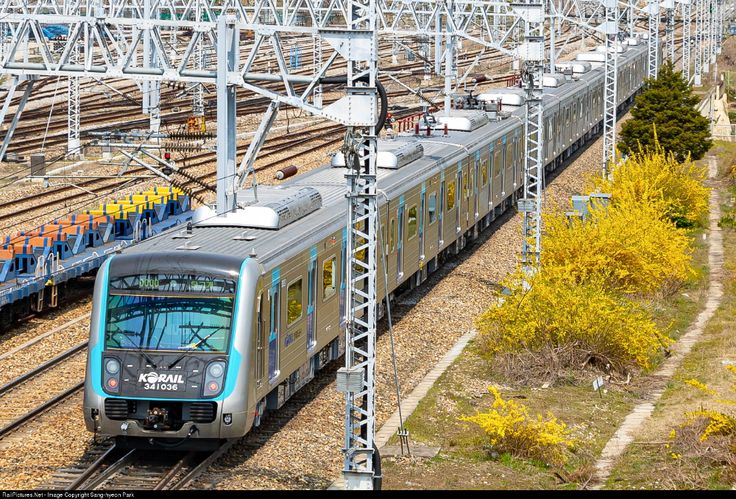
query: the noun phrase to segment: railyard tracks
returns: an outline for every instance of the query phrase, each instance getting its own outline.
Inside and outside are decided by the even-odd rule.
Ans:
[[[12,412],[8,422],[0,426],[0,440],[26,424],[33,421],[50,409],[68,399],[83,388],[83,380],[74,383],[70,386],[65,385],[56,391],[49,389],[44,382],[40,380],[41,388],[31,386],[35,381],[70,362],[80,362],[89,341],[85,340],[58,354],[0,386],[0,401]],[[69,326],[77,324],[87,316],[85,315],[71,320],[59,327],[35,337],[23,344],[4,354],[0,359],[3,360],[37,344],[55,334],[61,333]],[[50,398],[37,402],[33,396],[33,392],[37,392],[42,395],[50,391],[54,394]],[[21,409],[13,416],[14,409]],[[23,400],[30,397],[30,403]],[[58,380],[52,380],[51,384]]]
[[[126,176],[115,179],[93,179],[53,188],[23,200],[11,200],[0,204],[0,211],[8,210],[0,214],[0,221],[12,220],[19,216],[61,204],[67,209],[90,202],[90,193],[97,197],[111,194],[123,182],[131,182],[135,184],[143,182],[145,178],[132,180],[125,177],[149,173],[145,167],[129,167]],[[257,172],[284,165],[298,157],[311,153],[320,148],[340,142],[344,137],[334,137],[343,127],[339,124],[327,124],[301,132],[298,137],[285,135],[274,137],[266,142],[262,148],[258,157],[259,161],[274,156],[280,157],[254,168]],[[195,197],[202,195],[206,191],[215,189],[214,184],[204,184],[204,180],[216,177],[216,172],[209,172],[195,178],[185,173],[195,168],[204,167],[215,161],[215,151],[203,151],[188,156],[183,160],[178,172],[183,178],[180,186],[191,190]],[[399,118],[418,111],[419,106],[393,113]],[[484,85],[498,83],[505,80],[507,75],[487,79]],[[305,149],[289,151],[313,141],[318,141]],[[408,93],[404,90],[390,93],[390,96],[402,96]],[[239,147],[245,147],[248,143],[242,142]],[[69,193],[59,199],[58,194]],[[18,206],[19,202],[23,202],[26,206]],[[0,230],[12,228],[10,227],[0,227]],[[284,158],[283,153],[288,153]]]
[[[140,449],[125,449],[107,440],[95,446],[85,457],[85,462],[81,462],[57,472],[49,484],[50,488],[67,490],[122,489],[177,490],[184,488],[195,479],[230,448],[236,442],[232,440],[224,441],[213,451],[178,451],[174,450],[163,453],[154,453]]]
[[[0,210],[8,210],[0,215],[0,221],[12,221],[16,223],[23,223],[29,220],[18,221],[18,216],[31,213],[61,204],[63,209],[67,210],[93,202],[97,198],[111,194],[120,187],[120,181],[129,181],[131,185],[143,182],[145,178],[132,180],[125,177],[118,179],[95,179],[79,182],[74,185],[66,185],[53,188],[34,195],[22,201],[14,200],[0,203]],[[298,137],[286,136],[276,137],[264,145],[258,158],[262,160],[274,156],[278,157],[255,168],[256,173],[282,165],[287,166],[289,161],[319,149],[343,140],[342,136],[335,136],[343,127],[339,124],[330,124],[301,132]],[[216,172],[211,172],[195,177],[187,175],[188,171],[209,165],[215,160],[215,151],[203,151],[189,156],[173,175],[181,177],[179,186],[187,190],[192,190],[195,198],[208,190],[214,191],[214,185],[205,184],[204,180],[216,177]],[[144,167],[132,167],[128,169],[127,177],[148,172]],[[398,117],[415,112],[420,108],[412,108],[395,114]],[[303,146],[312,141],[318,141],[305,149],[291,150],[296,147]],[[10,225],[0,228],[7,231],[15,225]],[[55,196],[66,193],[61,199]],[[96,196],[90,199],[90,194]],[[22,202],[24,206],[17,206]]]

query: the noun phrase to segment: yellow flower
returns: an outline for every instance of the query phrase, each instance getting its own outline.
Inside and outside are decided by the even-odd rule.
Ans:
[[[575,443],[566,424],[559,420],[549,413],[544,418],[540,413],[534,417],[529,416],[526,406],[513,400],[504,400],[496,387],[489,387],[489,391],[494,395],[494,401],[490,411],[483,413],[479,412],[474,416],[461,416],[460,420],[475,423],[487,434],[489,443],[500,452],[508,452],[525,457],[533,458],[559,465],[564,465],[567,461],[566,450],[574,448]]]
[[[696,388],[697,389],[702,391],[707,394],[711,395],[715,395],[717,393],[716,391],[709,388],[704,384],[695,379],[688,379],[683,381],[685,382],[685,383]]]

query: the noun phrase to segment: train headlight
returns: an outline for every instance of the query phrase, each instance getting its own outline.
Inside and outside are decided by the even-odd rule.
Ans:
[[[214,378],[221,378],[224,371],[224,366],[221,362],[216,362],[211,364],[210,365],[208,369],[208,374]]]
[[[113,375],[117,375],[120,370],[120,363],[117,359],[113,358],[108,358],[105,362],[105,371],[109,374]]]
[[[211,362],[208,366],[207,365],[204,383],[203,396],[208,397],[214,396],[220,393],[223,387],[223,380],[225,373],[225,369],[226,365],[225,362],[221,360]]]
[[[120,387],[120,381],[121,363],[116,357],[106,357],[102,360],[104,369],[103,376],[103,387],[106,392],[115,394],[119,393]]]

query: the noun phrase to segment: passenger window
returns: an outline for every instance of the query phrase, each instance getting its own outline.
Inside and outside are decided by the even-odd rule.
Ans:
[[[506,168],[509,168],[513,163],[513,144],[509,143],[506,148]]]
[[[408,211],[407,226],[407,239],[409,240],[416,236],[417,232],[417,206],[415,205],[410,207]]]
[[[455,182],[453,181],[448,184],[447,191],[447,210],[452,210],[455,206]]]
[[[333,296],[336,292],[335,274],[336,268],[336,256],[335,256],[323,262],[323,301]]]
[[[487,160],[481,166],[481,186],[485,186],[487,184],[488,180],[488,169],[489,165]]]
[[[389,240],[390,252],[393,253],[395,249],[395,238],[396,228],[395,219],[391,219],[390,225]]]
[[[494,176],[498,177],[500,175],[502,167],[501,162],[501,151],[500,149],[496,149],[494,153],[494,157],[493,161],[494,165],[494,172],[495,170]]]
[[[436,206],[437,198],[436,193],[431,193],[429,197],[428,208],[428,213],[429,225],[433,224],[436,219]]]
[[[288,314],[287,317],[287,327],[301,318],[302,314],[302,279],[300,278],[288,286],[287,295]]]

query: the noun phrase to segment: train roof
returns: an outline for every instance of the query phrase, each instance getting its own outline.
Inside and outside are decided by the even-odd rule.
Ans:
[[[183,238],[183,229],[170,231],[142,242],[124,251],[125,255],[148,254],[152,257],[155,252],[160,258],[177,258],[170,253],[191,255],[209,253],[219,255],[231,262],[255,254],[262,263],[278,264],[314,245],[346,225],[346,168],[326,165],[295,177],[277,186],[260,185],[258,189],[259,201],[251,211],[264,223],[249,223],[244,216],[234,217],[228,221],[210,219],[193,225],[192,233]],[[411,181],[416,185],[436,174],[440,165],[451,164],[480,149],[480,145],[502,137],[508,132],[516,129],[523,119],[525,109],[517,108],[508,118],[483,124],[470,131],[450,131],[446,137],[437,129],[431,137],[404,134],[392,141],[379,140],[379,151],[415,142],[420,143],[424,154],[402,167],[378,169],[379,207],[384,204]],[[577,91],[603,78],[603,69],[599,67],[582,74],[558,87],[545,89],[544,102],[545,108],[552,107]],[[621,63],[643,50],[639,45],[619,54]],[[253,197],[248,189],[239,193],[239,199]],[[468,115],[469,111],[453,112],[454,116]],[[264,228],[275,222],[276,229]]]

